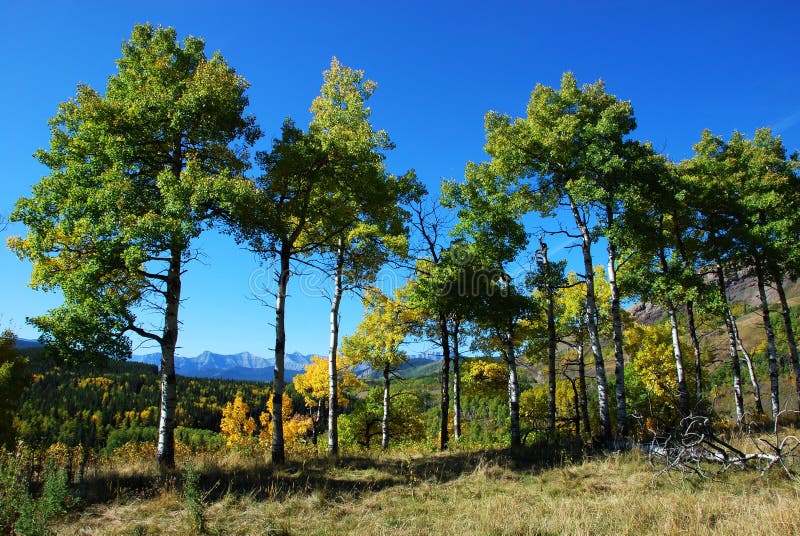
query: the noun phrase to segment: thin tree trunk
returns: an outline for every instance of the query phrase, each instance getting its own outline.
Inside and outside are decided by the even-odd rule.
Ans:
[[[578,360],[578,377],[580,397],[580,407],[581,417],[583,421],[583,427],[590,439],[592,433],[588,408],[588,399],[585,370],[584,349],[584,343],[579,343],[576,349]]]
[[[724,316],[729,342],[729,353],[731,361],[733,380],[733,387],[734,397],[737,419],[737,423],[742,423],[745,415],[743,398],[741,384],[741,370],[736,340],[735,331],[733,320],[727,300],[727,294],[724,273],[721,263],[718,262],[716,266],[716,278],[722,301]]]
[[[671,300],[667,297],[666,304],[671,330],[673,352],[677,371],[678,393],[678,408],[683,418],[689,415],[689,410],[688,391],[685,376],[683,361],[682,351],[680,347],[680,342],[677,318],[674,306]]]
[[[440,450],[446,450],[449,439],[449,416],[450,394],[449,374],[450,368],[450,356],[449,333],[446,316],[443,314],[439,314],[439,325],[441,337],[442,356],[441,375],[441,396],[440,411],[441,415],[440,422]]]
[[[459,339],[460,322],[457,319],[451,332],[451,336],[453,343],[453,417],[454,437],[457,441],[461,436],[461,414],[460,393],[461,389],[460,382],[460,362]]]
[[[506,335],[506,348],[505,353],[509,369],[508,384],[510,424],[511,448],[517,448],[521,446],[521,434],[519,410],[519,390],[514,343],[514,335],[512,327]]]
[[[280,254],[280,266],[277,274],[278,288],[276,299],[276,324],[275,363],[273,385],[272,421],[273,431],[272,436],[271,455],[273,464],[283,464],[285,460],[284,440],[282,416],[282,402],[284,390],[285,340],[285,304],[290,272],[290,250],[286,244],[282,244]]]
[[[762,261],[757,254],[754,259],[760,300],[761,304],[762,319],[767,340],[767,350],[769,367],[772,416],[775,420],[780,412],[779,393],[779,379],[777,353],[774,332],[770,318],[769,304],[767,300],[765,286]]]
[[[678,408],[683,418],[689,415],[688,391],[686,383],[682,352],[680,345],[680,341],[676,311],[672,300],[666,294],[665,301],[671,329],[671,334],[674,358],[676,366],[679,399],[678,402]],[[668,266],[665,252],[663,248],[659,248],[658,254],[663,275],[668,274]]]
[[[687,321],[688,331],[693,351],[694,356],[696,392],[696,407],[700,409],[701,405],[703,384],[702,377],[702,360],[699,339],[697,334],[694,310],[694,304],[692,300],[686,301]]]
[[[550,274],[549,260],[547,256],[547,244],[540,238],[540,248],[542,269],[548,279],[545,284],[546,302],[546,316],[548,339],[548,394],[547,431],[554,434],[556,427],[556,334],[554,314],[554,303],[553,290],[549,278]]]
[[[322,412],[323,400],[321,397],[317,402],[317,406],[315,411],[312,417],[312,443],[316,446],[318,441],[319,429],[321,418]]]
[[[582,239],[581,248],[583,254],[587,296],[586,301],[586,319],[590,345],[595,362],[599,412],[599,424],[598,439],[603,443],[611,441],[611,426],[606,376],[597,321],[597,311],[595,293],[593,263],[591,252],[592,239],[587,225],[584,221],[577,206],[570,195],[569,199],[572,212],[576,223],[581,233]]]
[[[182,248],[175,247],[171,251],[166,286],[165,321],[163,333],[160,341],[161,347],[161,396],[157,453],[157,463],[160,470],[165,471],[173,469],[175,465],[174,456],[175,451],[174,432],[176,425],[176,413],[177,395],[175,369],[174,361],[179,329],[178,315],[181,295],[181,282]]]
[[[383,375],[384,382],[383,403],[383,413],[381,423],[381,430],[382,436],[381,449],[385,451],[388,449],[389,443],[389,429],[388,429],[390,405],[390,367],[388,363],[384,366]]]
[[[739,351],[740,351],[745,362],[753,391],[754,403],[756,414],[760,415],[764,414],[760,387],[754,368],[751,356],[744,346],[743,342],[739,334],[738,327],[736,320],[732,315],[731,320]]]
[[[781,311],[790,354],[790,359],[794,375],[795,386],[798,406],[798,410],[800,410],[800,358],[798,355],[798,349],[793,329],[791,318],[791,312],[788,303],[780,274],[774,274],[775,287],[779,297],[781,307]]]
[[[689,300],[685,303],[687,314],[687,326],[690,340],[694,355],[696,399],[695,405],[698,411],[701,407],[703,385],[702,378],[702,361],[701,350],[699,340],[697,333],[693,300]],[[685,266],[692,266],[687,253],[682,231],[679,223],[679,218],[674,218],[675,237],[679,252]]]
[[[576,437],[581,438],[581,426],[580,403],[580,397],[576,383],[574,379],[568,377],[573,391],[574,420],[575,432]]]
[[[328,442],[327,451],[330,456],[336,456],[338,452],[338,405],[337,388],[338,384],[337,371],[337,360],[339,325],[339,310],[343,292],[342,283],[344,260],[344,253],[343,242],[340,237],[338,244],[336,264],[334,276],[334,294],[331,302],[330,319],[330,341],[328,358],[329,362],[328,405]]]
[[[626,437],[628,432],[625,386],[623,340],[622,324],[620,308],[620,296],[617,283],[616,270],[617,253],[615,245],[609,239],[607,248],[608,254],[608,273],[610,292],[610,298],[615,364],[615,386],[617,409],[617,436],[621,438]],[[613,223],[613,208],[607,204],[607,224],[610,228]]]

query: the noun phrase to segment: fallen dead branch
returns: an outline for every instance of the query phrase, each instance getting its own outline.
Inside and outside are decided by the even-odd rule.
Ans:
[[[800,445],[800,439],[794,435],[783,435],[778,425],[779,418],[786,412],[781,412],[776,418],[771,436],[765,437],[751,433],[747,434],[757,452],[745,452],[720,437],[714,432],[708,417],[692,416],[682,420],[680,433],[655,439],[650,444],[641,447],[650,457],[652,463],[664,466],[655,477],[671,472],[695,475],[706,478],[733,468],[759,471],[762,477],[773,467],[780,467],[789,478],[797,478],[797,470],[800,457],[797,452]]]

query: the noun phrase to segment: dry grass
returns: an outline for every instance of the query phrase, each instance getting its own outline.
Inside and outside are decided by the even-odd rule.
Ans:
[[[236,483],[222,493],[213,492],[207,496],[206,518],[210,533],[222,534],[361,534],[366,535],[469,534],[800,534],[800,520],[796,515],[800,485],[775,473],[765,478],[742,472],[726,474],[715,481],[685,478],[672,474],[654,479],[656,470],[636,454],[610,456],[544,469],[512,461],[501,454],[473,455],[408,456],[341,460],[338,465],[322,461],[290,465],[278,472],[263,466],[261,487],[237,488]],[[144,495],[91,506],[73,514],[57,528],[59,534],[187,534],[193,532],[180,493],[173,487],[149,497]],[[220,476],[210,464],[204,469]]]

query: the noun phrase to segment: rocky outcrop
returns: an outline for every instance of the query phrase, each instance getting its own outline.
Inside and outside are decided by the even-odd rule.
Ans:
[[[754,308],[760,306],[756,279],[750,270],[741,270],[735,274],[729,275],[727,281],[726,292],[729,303],[743,303]],[[650,325],[663,319],[666,313],[660,306],[650,303],[637,302],[627,310],[640,324]],[[792,281],[787,278],[784,282],[784,287],[788,297],[797,296],[800,291],[800,281]],[[777,292],[772,288],[767,288],[767,298],[771,305],[778,302]]]

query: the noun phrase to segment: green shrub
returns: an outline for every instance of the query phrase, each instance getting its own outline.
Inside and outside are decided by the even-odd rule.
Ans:
[[[197,534],[202,534],[206,532],[205,515],[202,493],[200,487],[200,475],[190,463],[184,469],[184,486],[183,493],[185,506],[187,510],[191,532]]]
[[[0,528],[5,534],[34,535],[52,535],[49,525],[52,520],[65,513],[70,497],[66,471],[56,465],[53,461],[49,461],[45,473],[41,496],[35,499],[29,492],[30,483],[19,461],[20,456],[12,454],[4,453],[0,462],[0,482],[3,486],[0,490]]]
[[[102,451],[104,455],[109,456],[117,449],[128,443],[155,443],[158,436],[158,428],[153,426],[140,427],[120,428],[112,431],[108,436],[105,447]],[[175,440],[187,446],[193,451],[204,450],[215,451],[221,449],[225,446],[225,441],[220,434],[209,430],[179,427],[175,429]]]

